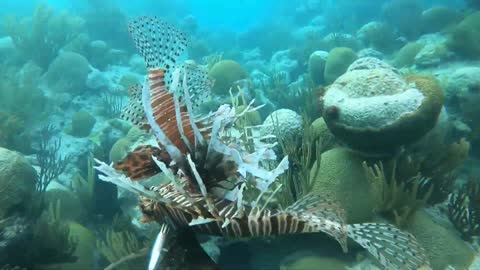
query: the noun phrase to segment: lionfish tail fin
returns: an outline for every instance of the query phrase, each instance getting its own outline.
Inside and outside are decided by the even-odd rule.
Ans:
[[[153,176],[157,174],[161,171],[154,161],[152,157],[154,157],[162,161],[167,164],[171,163],[171,159],[167,152],[156,147],[148,145],[140,146],[136,148],[131,152],[128,153],[126,157],[121,160],[113,165],[115,169],[123,172],[128,177],[133,181],[137,181],[145,179]]]
[[[129,22],[128,28],[136,47],[141,55],[143,56],[148,69],[155,68],[160,68],[168,70],[174,67],[182,55],[186,51],[187,45],[186,35],[166,22],[158,19],[156,16],[142,16]]]
[[[348,225],[348,236],[367,250],[388,270],[415,270],[425,266],[429,266],[429,262],[424,250],[419,244],[413,235],[407,232],[402,231],[394,226],[389,224],[368,223]]]
[[[347,252],[347,237],[345,212],[336,201],[310,194],[308,194],[299,200],[292,205],[285,209],[285,211],[297,217],[307,223],[311,227],[313,231],[323,232],[329,235],[339,242],[344,252]]]

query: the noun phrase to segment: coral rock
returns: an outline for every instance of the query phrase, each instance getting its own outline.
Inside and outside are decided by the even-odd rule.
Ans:
[[[59,55],[50,65],[46,74],[47,83],[51,90],[58,92],[68,92],[76,94],[80,94],[86,89],[86,80],[90,71],[89,62],[85,57],[77,53],[69,52],[64,52]]]
[[[442,107],[444,98],[442,89],[435,79],[429,77],[415,76],[404,78],[393,68],[375,58],[363,58],[358,60],[349,67],[348,71],[329,86],[323,98],[324,118],[329,128],[336,137],[344,142],[353,149],[370,154],[390,154],[403,145],[414,143],[434,127]]]
[[[286,109],[279,109],[270,114],[265,120],[263,124],[265,127],[261,130],[262,134],[271,134],[273,129],[275,134],[279,140],[289,140],[297,138],[298,135],[301,134],[302,128],[302,118],[299,114],[292,110]]]
[[[352,64],[357,58],[357,56],[353,50],[349,48],[345,47],[339,47],[331,50],[327,59],[324,74],[325,81],[329,84],[333,82],[345,72],[351,63]]]
[[[328,59],[328,52],[324,51],[315,51],[310,55],[308,63],[308,68],[310,77],[314,85],[322,85],[324,82],[324,73],[327,57]]]
[[[16,152],[8,150],[4,148],[0,148],[0,219],[17,210],[25,209],[25,207],[31,200],[34,193],[37,179],[37,174],[35,170],[23,156]]]
[[[452,231],[435,222],[425,211],[421,210],[415,213],[406,229],[413,234],[425,250],[430,260],[432,269],[437,270],[447,269],[448,264],[452,266],[456,269],[467,269],[474,259],[474,251]]]
[[[317,195],[324,196],[339,201],[346,211],[347,219],[348,223],[369,222],[373,216],[373,211],[376,207],[376,195],[371,193],[370,184],[364,173],[362,165],[365,158],[345,148],[334,148],[322,154],[319,169],[316,162],[312,167],[310,176],[313,182],[312,192]]]
[[[222,60],[217,63],[213,66],[209,72],[209,74],[215,81],[213,91],[216,94],[224,95],[228,95],[230,89],[235,81],[241,80],[246,78],[247,74],[241,66],[241,65],[236,62],[232,60]]]

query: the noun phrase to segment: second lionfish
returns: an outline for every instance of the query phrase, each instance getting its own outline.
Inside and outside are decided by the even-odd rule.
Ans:
[[[345,211],[336,203],[324,198],[308,195],[286,208],[274,207],[269,201],[281,186],[275,184],[278,177],[288,169],[288,157],[284,157],[274,168],[266,167],[267,161],[276,162],[277,158],[272,148],[275,144],[267,144],[262,138],[233,132],[232,124],[243,114],[258,109],[252,107],[253,100],[241,114],[229,105],[222,105],[214,112],[202,117],[194,114],[195,105],[209,90],[211,82],[202,67],[190,62],[178,63],[187,46],[187,38],[172,26],[154,17],[141,17],[130,22],[129,30],[137,48],[145,60],[148,70],[144,85],[131,88],[131,100],[122,116],[155,135],[158,146],[149,145],[138,147],[121,161],[111,165],[98,161],[96,169],[102,173],[100,178],[139,194],[141,199],[140,207],[144,215],[144,220],[168,224],[172,230],[185,230],[234,238],[253,237],[316,232],[324,232],[338,241],[343,250],[347,252],[347,238],[352,239],[370,252],[387,269],[417,269],[421,267],[428,267],[429,263],[423,250],[412,235],[388,224],[367,223],[359,224],[345,224]],[[170,182],[159,186],[146,187],[138,181],[163,173]]]

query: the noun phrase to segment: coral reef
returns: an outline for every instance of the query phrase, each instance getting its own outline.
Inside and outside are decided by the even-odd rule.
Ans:
[[[373,217],[373,211],[378,207],[377,200],[377,195],[372,192],[371,185],[364,173],[362,164],[365,158],[345,148],[334,148],[322,154],[321,159],[316,161],[311,170],[311,181],[313,182],[312,193],[324,197],[331,198],[338,201],[346,209],[347,223],[366,222],[370,221]]]
[[[326,63],[328,56],[328,52],[322,51],[314,51],[310,56],[308,62],[308,70],[310,78],[312,81],[314,86],[323,85],[325,81],[324,76],[324,74]]]
[[[352,64],[346,73],[337,79],[333,84],[329,86],[323,98],[323,115],[326,123],[334,135],[354,149],[367,153],[386,154],[394,152],[400,146],[413,143],[419,139],[434,127],[443,104],[443,92],[440,86],[434,78],[415,75],[404,78],[394,69],[387,64],[375,58],[361,58]]]
[[[63,52],[56,57],[48,67],[48,71],[45,75],[48,86],[54,91],[59,93],[64,92],[70,93],[75,95],[83,93],[86,89],[86,83],[87,77],[90,71],[91,70],[87,59],[83,56],[77,53],[71,52]]]
[[[222,60],[213,65],[209,72],[209,76],[215,80],[214,86],[212,90],[215,94],[227,96],[231,87],[232,87],[234,82],[240,80],[247,78],[247,73],[243,69],[240,64],[232,60]]]
[[[130,149],[133,145],[133,141],[130,140],[126,138],[121,138],[115,142],[110,149],[109,158],[112,162],[117,162],[123,159],[127,154]]]
[[[30,205],[34,199],[35,187],[37,180],[37,174],[35,170],[25,158],[20,154],[16,152],[8,150],[4,148],[0,148],[0,220],[11,215],[12,213],[29,209]]]
[[[94,116],[92,116],[89,112],[85,111],[80,111],[75,113],[72,117],[71,124],[70,128],[67,133],[71,134],[72,136],[79,137],[88,137],[91,132],[96,122],[96,120]]]
[[[262,123],[262,119],[260,113],[257,111],[254,111],[250,112],[246,112],[243,117],[236,122],[236,126],[239,130],[243,130],[243,128],[253,126],[261,125]],[[246,109],[246,105],[241,105],[236,107],[236,110],[241,113]]]
[[[148,255],[148,249],[144,246],[148,243],[139,241],[136,235],[130,231],[126,231],[116,232],[111,230],[107,230],[105,238],[105,241],[97,241],[97,246],[103,256],[111,263],[110,268],[105,269],[125,269],[138,268],[146,264],[146,258]],[[121,260],[127,257],[130,258],[126,261]]]
[[[25,134],[26,130],[25,129],[24,122],[18,118],[10,114],[6,113],[0,111],[0,147],[6,147],[12,150],[25,151],[29,151],[30,147],[30,143],[29,136]]]
[[[444,6],[435,6],[423,11],[421,18],[421,23],[422,31],[426,33],[432,33],[441,31],[454,24],[458,23],[461,19],[459,12],[452,8]]]
[[[397,29],[404,36],[409,39],[413,39],[419,36],[421,29],[417,26],[421,25],[423,8],[422,6],[422,2],[418,0],[393,0],[384,4],[382,8],[382,16],[385,21]]]
[[[309,255],[310,254],[303,254],[303,257],[299,254],[294,257],[286,258],[280,267],[280,270],[317,270],[320,265],[322,270],[335,270],[346,269],[350,265],[342,260],[336,259],[337,258],[325,257],[317,256],[313,254]]]
[[[36,190],[40,192],[40,196],[43,196],[51,182],[64,172],[72,156],[68,155],[63,155],[60,151],[62,143],[61,138],[53,139],[55,130],[51,126],[47,126],[40,131],[40,137],[38,141],[38,148],[36,153],[36,157],[40,170],[38,174],[38,180],[36,186]]]
[[[12,38],[16,49],[20,51],[22,55],[25,59],[32,60],[38,65],[43,68],[47,67],[57,55],[60,50],[70,42],[74,40],[84,29],[84,25],[85,21],[80,17],[69,14],[65,12],[61,13],[56,13],[49,7],[44,4],[40,4],[36,9],[31,19],[24,18],[20,20],[14,17],[8,18],[4,26],[6,31]]]
[[[68,220],[72,221],[79,222],[85,221],[86,215],[85,209],[77,195],[76,192],[71,191],[62,189],[51,189],[46,192],[45,197],[45,202],[48,206],[50,204],[54,205],[58,201],[60,202],[59,209],[59,214],[64,220]]]
[[[448,38],[447,45],[450,50],[454,52],[458,55],[466,59],[478,59],[480,54],[480,12],[475,12],[467,17],[452,29]]]
[[[34,124],[39,121],[44,120],[45,116],[47,101],[43,91],[39,88],[40,77],[43,70],[31,61],[15,70],[16,66],[4,65],[0,65],[1,74],[0,79],[0,146],[19,151],[28,154],[32,153],[31,145],[33,134],[32,130],[26,127]]]
[[[406,228],[410,232],[414,235],[425,249],[430,260],[432,269],[446,269],[447,266],[452,266],[456,269],[468,269],[474,258],[474,250],[469,246],[452,231],[444,227],[437,222],[423,210],[415,212]]]
[[[335,137],[328,128],[323,118],[321,117],[315,120],[311,123],[310,130],[311,128],[312,135],[315,140],[319,140],[321,143],[322,150],[325,151],[332,149],[336,144],[336,141]]]
[[[273,129],[273,132],[278,139],[279,140],[297,141],[299,139],[302,132],[303,123],[302,118],[299,114],[294,111],[287,109],[281,109],[273,112],[268,116],[267,116],[262,125],[260,133],[265,134],[271,134]]]
[[[410,67],[415,64],[415,59],[416,55],[420,52],[425,45],[421,43],[417,42],[410,42],[405,45],[397,52],[396,53],[393,62],[394,66],[399,68],[406,67]]]
[[[321,138],[313,124],[310,124],[308,118],[303,117],[302,130],[303,132],[298,134],[297,137],[301,136],[300,142],[295,139],[283,139],[279,138],[278,140],[283,156],[288,156],[292,168],[279,178],[285,187],[282,193],[278,198],[282,205],[288,205],[296,201],[310,192],[312,188],[313,182],[316,178],[318,174],[318,169],[312,173],[310,172],[316,161],[319,161],[323,152],[327,150],[326,147],[330,146],[327,138]]]
[[[357,32],[357,37],[367,46],[384,53],[388,53],[392,51],[396,47],[397,43],[394,28],[388,24],[380,22],[370,22],[360,28]]]
[[[57,265],[52,265],[51,269],[67,270],[84,269],[92,269],[96,266],[95,249],[95,242],[96,238],[94,232],[90,230],[84,226],[78,223],[73,222],[69,222],[66,224],[69,231],[69,234],[71,238],[75,239],[76,246],[73,255],[78,259],[74,262],[70,263],[64,263]]]
[[[425,205],[432,194],[433,190],[432,185],[424,194],[420,194],[419,189],[422,182],[426,180],[418,173],[414,176],[408,179],[397,179],[397,160],[393,160],[393,164],[391,170],[391,174],[388,178],[384,171],[383,165],[381,162],[379,165],[375,164],[373,166],[369,167],[365,161],[363,165],[366,175],[370,182],[372,193],[378,196],[375,212],[382,214],[386,214],[390,219],[394,221],[397,226],[402,228],[409,223],[411,216],[419,209]]]
[[[31,252],[31,259],[25,263],[47,264],[51,264],[67,262],[74,262],[79,258],[74,254],[76,250],[78,242],[80,239],[70,234],[70,229],[67,223],[61,220],[60,212],[60,201],[50,204],[48,208],[43,212],[41,216],[36,222],[33,228],[33,241],[30,252]]]
[[[425,68],[439,65],[440,64],[450,57],[450,53],[444,44],[434,44],[430,43],[425,45],[415,56],[415,61],[416,67],[421,68]]]
[[[357,55],[352,49],[345,47],[339,47],[332,49],[329,53],[325,66],[324,75],[325,82],[328,84],[332,83],[345,72],[352,63],[357,59]]]

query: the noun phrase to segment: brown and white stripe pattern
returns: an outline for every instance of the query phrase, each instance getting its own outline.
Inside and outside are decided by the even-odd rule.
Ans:
[[[194,134],[193,129],[190,125],[189,116],[184,106],[180,106],[180,119],[177,119],[175,111],[175,103],[173,94],[169,93],[165,85],[165,70],[161,69],[153,69],[148,72],[151,95],[151,104],[153,115],[155,121],[165,134],[171,141],[182,153],[186,153],[188,150],[188,146],[184,144],[181,138],[184,135],[187,139],[191,146],[194,144]],[[178,128],[177,122],[178,120],[183,129],[183,135],[180,132]]]
[[[328,209],[324,210],[325,214],[319,214],[319,211],[314,211],[302,213],[298,212],[300,203],[295,204],[285,210],[263,209],[263,210],[258,207],[245,207],[242,215],[236,215],[236,203],[225,200],[216,200],[214,203],[218,211],[220,218],[213,219],[213,221],[191,226],[194,231],[207,234],[233,238],[256,237],[318,232],[325,232],[332,236],[346,249],[346,230],[343,221],[325,220],[326,216],[338,216],[340,215],[329,213],[327,215]],[[172,190],[168,190],[164,188],[156,191],[162,193],[162,197],[167,197],[175,200],[173,204],[166,204],[145,199],[141,204],[141,208],[144,214],[151,220],[163,223],[166,218],[175,228],[184,227],[188,227],[191,221],[200,217],[207,218],[214,218],[207,215],[206,206],[200,195],[195,197],[198,209],[205,214],[202,216],[188,200]]]

